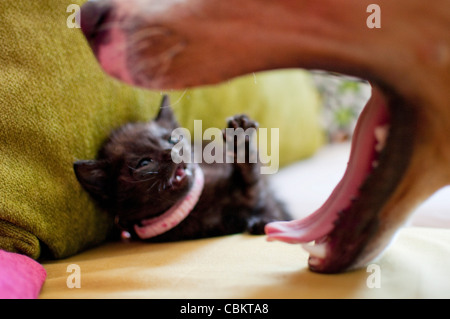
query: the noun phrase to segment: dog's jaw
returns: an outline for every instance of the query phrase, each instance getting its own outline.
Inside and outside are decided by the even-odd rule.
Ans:
[[[277,222],[266,225],[266,231],[269,240],[279,240],[291,243],[302,243],[304,248],[310,253],[309,267],[318,272],[334,273],[361,266],[375,257],[388,245],[404,218],[397,218],[389,222],[383,217],[386,207],[393,201],[395,206],[402,204],[402,199],[393,199],[396,193],[402,189],[408,181],[406,177],[411,165],[412,154],[417,142],[414,133],[418,131],[416,113],[410,109],[415,107],[408,105],[394,95],[384,96],[375,86],[372,96],[358,121],[352,145],[352,149],[346,173],[325,204],[314,213],[305,219],[289,222]]]
[[[305,247],[311,254],[310,269],[321,272],[339,272],[363,265],[381,252],[415,207],[434,192],[450,182],[450,110],[448,106],[450,79],[450,8],[445,0],[439,0],[425,4],[421,0],[377,1],[382,10],[382,29],[369,29],[366,24],[367,8],[371,1],[351,0],[338,3],[330,0],[314,1],[276,1],[271,2],[230,0],[225,3],[215,0],[166,1],[164,9],[152,12],[151,7],[160,2],[155,0],[131,0],[125,4],[119,1],[113,3],[113,12],[120,12],[120,19],[108,21],[114,26],[114,21],[136,21],[121,46],[127,47],[125,72],[118,74],[107,67],[110,58],[99,55],[99,60],[107,72],[129,83],[149,88],[178,88],[215,83],[246,73],[278,68],[297,67],[335,71],[365,78],[373,83],[374,93],[364,113],[371,113],[375,104],[385,104],[389,114],[390,133],[376,169],[370,171],[371,177],[360,175],[347,175],[324,206],[331,206],[326,223],[320,225],[321,233],[307,238],[295,233],[291,236],[292,227],[281,229],[280,224],[267,227],[269,237],[292,242],[317,240],[315,248]],[[364,132],[386,123],[380,117],[380,122],[370,124],[370,116],[361,116],[355,140]],[[349,171],[356,165],[371,165],[373,159],[369,155],[366,160],[358,156],[349,162]],[[138,41],[130,40],[136,32],[147,28],[157,30]],[[349,182],[355,182],[358,195],[339,191],[342,185]],[[361,145],[354,141],[356,155]],[[312,220],[322,214],[315,214],[307,220]],[[293,225],[304,223],[297,221]]]

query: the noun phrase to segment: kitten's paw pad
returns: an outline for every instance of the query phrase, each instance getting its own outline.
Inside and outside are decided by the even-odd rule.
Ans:
[[[235,151],[241,146],[245,146],[248,148],[251,139],[254,141],[259,123],[251,119],[247,115],[244,114],[240,115],[236,115],[227,119],[227,128],[223,132],[223,137],[227,143],[234,143]],[[251,151],[255,151],[252,148]]]
[[[248,128],[252,128],[257,129],[258,127],[258,122],[249,118],[248,116],[244,114],[239,114],[241,115],[236,115],[232,117],[230,117],[227,121],[227,127],[235,129],[239,128],[243,128],[245,132]]]
[[[227,161],[234,159],[234,161],[238,166],[242,164],[257,163],[257,133],[258,123],[250,118],[245,114],[232,116],[227,121],[227,127],[223,132],[223,136],[226,143],[227,155]]]

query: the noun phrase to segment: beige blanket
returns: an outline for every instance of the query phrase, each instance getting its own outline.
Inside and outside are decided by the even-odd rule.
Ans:
[[[235,235],[201,240],[159,244],[131,243],[112,243],[83,253],[72,258],[44,264],[49,276],[41,293],[41,298],[389,298],[450,298],[450,277],[447,272],[450,261],[450,230],[413,227],[402,230],[395,242],[380,259],[366,268],[340,275],[323,275],[310,272],[307,268],[307,254],[300,246],[266,241],[264,236]],[[69,288],[66,282],[72,283],[75,272],[68,266],[78,264],[80,288]]]
[[[323,275],[310,272],[307,267],[307,253],[298,245],[290,245],[278,242],[267,242],[265,236],[235,235],[201,240],[159,244],[133,243],[111,243],[88,251],[68,259],[44,263],[48,276],[40,297],[45,298],[354,298],[450,298],[450,278],[448,271],[450,264],[450,215],[447,210],[450,205],[449,190],[445,190],[418,208],[411,221],[414,226],[402,229],[394,242],[389,246],[381,257],[366,268],[338,275]],[[297,218],[310,213],[324,201],[341,176],[348,158],[349,145],[329,145],[309,160],[300,162],[282,170],[271,179],[273,186]],[[77,283],[81,284],[80,288],[67,288]],[[72,265],[78,265],[78,274],[74,269]]]

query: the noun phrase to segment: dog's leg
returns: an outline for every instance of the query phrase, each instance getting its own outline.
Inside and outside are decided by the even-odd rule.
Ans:
[[[359,121],[355,135],[350,163],[344,178],[330,198],[331,204],[324,214],[314,214],[308,221],[313,220],[318,229],[323,229],[322,221],[332,219],[331,230],[313,235],[317,247],[311,251],[310,268],[320,272],[336,272],[362,265],[382,250],[413,208],[436,190],[450,182],[450,109],[447,104],[450,99],[450,44],[450,7],[447,0],[437,0],[425,3],[421,0],[377,0],[380,10],[381,28],[372,29],[367,22],[370,14],[367,10],[373,1],[365,0],[282,0],[278,1],[260,0],[239,1],[201,0],[147,0],[109,1],[102,0],[83,8],[82,16],[109,2],[98,14],[89,15],[95,22],[81,25],[105,71],[131,84],[152,88],[179,88],[219,82],[239,75],[262,70],[298,67],[333,71],[361,77],[373,83],[374,93]],[[297,241],[301,241],[301,232],[309,231],[310,223],[297,222],[289,225],[273,224],[267,228],[270,237],[283,239],[286,232],[294,232]],[[382,135],[387,136],[387,140],[380,141]]]

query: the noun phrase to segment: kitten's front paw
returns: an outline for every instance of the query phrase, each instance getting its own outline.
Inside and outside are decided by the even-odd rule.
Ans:
[[[273,221],[273,219],[271,219],[259,216],[251,216],[247,221],[247,232],[252,235],[261,235],[265,234],[265,225]]]
[[[238,159],[237,163],[250,162],[254,163],[256,152],[256,133],[259,123],[251,119],[245,114],[231,116],[227,121],[227,127],[224,131],[224,138],[227,144],[227,150],[231,150],[233,152],[233,156]]]
[[[236,115],[232,117],[230,117],[227,121],[227,127],[230,128],[236,129],[240,127],[246,130],[249,128],[253,128],[257,129],[258,127],[258,123],[254,120],[250,119],[247,115],[243,114],[239,114],[241,115]]]

